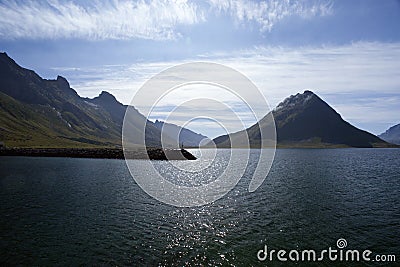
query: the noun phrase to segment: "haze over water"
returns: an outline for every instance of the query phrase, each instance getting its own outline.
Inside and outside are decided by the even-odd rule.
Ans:
[[[186,264],[222,266],[279,265],[279,262],[259,262],[256,253],[266,245],[271,249],[311,249],[320,250],[336,246],[336,239],[346,238],[349,249],[369,250],[379,254],[400,254],[400,151],[396,149],[278,149],[271,171],[260,188],[251,194],[247,191],[250,180],[251,166],[236,187],[223,198],[209,205],[193,208],[179,208],[166,205],[150,197],[133,181],[123,160],[55,158],[2,157],[0,164],[0,262],[10,265],[76,265],[80,264],[103,265],[181,266]],[[174,171],[167,162],[155,162],[158,168]],[[216,155],[223,158],[230,150],[222,150]],[[257,157],[257,150],[252,150],[253,157]],[[322,262],[327,266],[331,266],[332,262]]]

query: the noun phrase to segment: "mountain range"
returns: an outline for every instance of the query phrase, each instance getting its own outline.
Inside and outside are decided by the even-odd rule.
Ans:
[[[154,124],[133,107],[121,104],[113,95],[104,91],[94,98],[84,98],[79,96],[75,90],[71,88],[67,80],[60,76],[53,80],[43,79],[33,71],[20,66],[5,53],[0,53],[0,140],[10,147],[121,147],[121,135],[125,112],[129,107],[130,113],[129,128],[133,136],[145,136],[147,146],[160,147],[162,134],[169,145],[193,147],[197,146],[208,137],[176,125],[157,121]],[[374,135],[359,129],[346,122],[336,111],[310,90],[303,93],[291,96],[286,99],[257,123],[245,130],[218,137],[213,140],[218,147],[231,147],[230,139],[245,143],[245,134],[249,136],[250,147],[261,147],[261,132],[275,133],[275,126],[278,147],[386,147],[391,145]],[[263,143],[271,144],[275,136],[263,136]],[[382,138],[391,135],[398,127],[389,131]],[[386,139],[390,141],[395,139]]]

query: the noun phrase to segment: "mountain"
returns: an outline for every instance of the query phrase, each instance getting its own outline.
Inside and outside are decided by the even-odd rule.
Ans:
[[[121,131],[126,109],[129,108],[131,121],[129,126],[133,136],[143,136],[143,125],[146,125],[146,146],[161,146],[161,132],[152,122],[148,120],[133,107],[124,105],[117,101],[113,95],[103,91],[99,96],[92,99],[80,97],[75,90],[71,88],[67,80],[59,75],[56,80],[49,80],[43,79],[33,71],[21,67],[5,53],[0,53],[0,141],[4,141],[7,146],[15,147],[121,147]]]
[[[178,126],[174,124],[167,123],[157,120],[156,120],[154,124],[157,128],[161,130],[166,134],[176,141],[176,142],[178,146],[191,147],[199,147],[201,142],[203,141],[210,140],[208,137],[194,132],[188,129]]]
[[[230,142],[229,137],[236,140],[244,139],[247,131],[251,147],[259,147],[261,142],[260,128],[263,133],[275,126],[272,120],[272,115],[275,121],[277,142],[278,147],[385,147],[390,145],[376,136],[353,126],[347,122],[331,107],[319,97],[311,91],[306,91],[302,94],[292,95],[279,104],[276,108],[257,123],[245,130],[235,133],[218,137],[213,140],[218,147],[230,147]],[[263,139],[274,137],[272,136],[267,136]]]
[[[382,139],[386,141],[391,143],[400,145],[400,124],[398,124],[396,125],[391,127],[386,131],[378,136]]]

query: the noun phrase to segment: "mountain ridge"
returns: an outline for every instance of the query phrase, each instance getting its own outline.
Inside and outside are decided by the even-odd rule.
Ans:
[[[0,141],[4,141],[7,146],[26,147],[122,147],[121,140],[122,128],[125,112],[128,106],[122,104],[111,94],[104,91],[94,98],[82,98],[69,84],[66,78],[59,76],[54,80],[44,79],[33,71],[20,66],[5,53],[0,53]],[[133,129],[139,135],[145,126],[147,146],[161,147],[161,133],[156,127],[134,108],[130,109],[131,114],[140,125]]]
[[[384,140],[388,142],[400,145],[400,124],[398,124],[393,126],[392,126],[387,130],[383,133],[377,136]]]
[[[161,147],[161,132],[154,123],[148,120],[135,107],[121,104],[111,93],[104,91],[94,98],[81,97],[70,85],[67,79],[59,75],[54,79],[43,79],[35,72],[20,66],[4,52],[0,54],[0,141],[5,142],[7,146],[16,147],[52,147],[56,148],[67,147],[122,147],[122,129],[126,112],[128,108],[131,121],[127,124],[138,146],[143,145],[142,137],[148,147]],[[170,137],[166,135],[164,145],[170,148],[180,146]],[[186,132],[186,129],[174,125],[170,125],[179,128]]]

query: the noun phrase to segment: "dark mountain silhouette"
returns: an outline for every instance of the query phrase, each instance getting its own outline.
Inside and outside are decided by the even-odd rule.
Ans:
[[[199,147],[201,142],[206,142],[211,140],[206,136],[196,133],[188,129],[178,126],[174,124],[166,123],[162,121],[156,120],[154,125],[159,129],[172,138],[178,146],[191,147]]]
[[[311,91],[305,91],[304,93],[291,96],[286,99],[275,108],[272,112],[275,121],[277,141],[278,147],[382,147],[389,146],[389,144],[372,134],[357,128],[342,119],[340,115],[331,107],[325,102]],[[230,141],[229,137],[236,139],[245,138],[245,131],[246,131],[249,137],[251,147],[259,147],[261,138],[260,129],[265,129],[269,127],[273,127],[273,123],[271,119],[271,112],[257,123],[246,130],[228,135],[217,137],[214,141],[218,147],[230,147]],[[271,137],[267,136],[263,139]]]
[[[391,143],[400,145],[400,124],[398,124],[391,127],[386,131],[378,136],[382,139],[386,141]]]
[[[82,98],[70,86],[67,80],[59,75],[56,80],[49,80],[43,79],[33,71],[21,67],[5,53],[0,53],[0,141],[4,141],[7,146],[34,147],[64,147],[121,146],[121,131],[125,112],[127,107],[116,100],[114,96],[106,92],[102,92],[99,96],[92,99],[88,98]],[[152,122],[148,120],[133,107],[130,107],[131,122],[133,134],[139,136],[143,135],[143,125],[146,125],[146,146],[161,146],[161,132]]]

